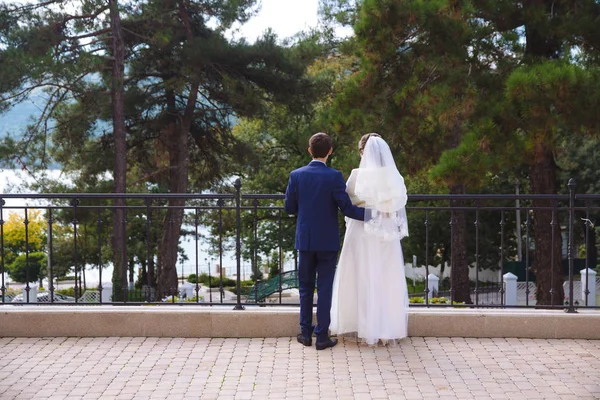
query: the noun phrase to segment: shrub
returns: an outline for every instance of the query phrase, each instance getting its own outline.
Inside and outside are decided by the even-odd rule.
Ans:
[[[450,304],[450,300],[444,297],[440,297],[438,298],[434,297],[429,299],[429,304]],[[424,304],[425,302],[425,298],[423,297],[410,297],[408,301],[412,304]],[[464,302],[452,302],[453,305],[464,305]]]
[[[27,255],[23,254],[19,255],[14,261],[14,262],[7,266],[8,275],[15,281],[20,282],[36,282],[44,277],[47,260],[46,255],[42,252],[32,252]]]
[[[245,296],[249,295],[253,287],[254,286],[245,285],[247,286],[241,286],[240,289],[240,295]],[[233,287],[229,287],[225,288],[225,289],[230,291],[237,295],[237,289],[234,285]]]
[[[220,276],[210,276],[210,286],[209,283],[209,277],[207,273],[202,273],[199,278],[199,282],[212,288],[216,288],[220,287]],[[223,286],[236,286],[236,281],[229,278],[223,277],[222,282]],[[194,280],[194,282],[190,281],[192,283],[196,283]]]
[[[70,287],[66,289],[63,289],[55,290],[55,292],[61,294],[65,296],[73,297],[77,297],[75,295],[75,291],[74,287]]]

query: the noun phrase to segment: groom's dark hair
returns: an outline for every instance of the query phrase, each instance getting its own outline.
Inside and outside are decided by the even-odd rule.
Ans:
[[[323,158],[327,156],[329,152],[332,147],[332,142],[330,137],[325,133],[315,133],[310,139],[309,142],[309,146],[311,153],[314,158]]]

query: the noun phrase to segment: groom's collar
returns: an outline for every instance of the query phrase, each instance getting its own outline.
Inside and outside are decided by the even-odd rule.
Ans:
[[[309,163],[311,164],[315,163],[319,163],[325,165],[326,165],[326,163],[320,160],[316,160],[314,159]]]

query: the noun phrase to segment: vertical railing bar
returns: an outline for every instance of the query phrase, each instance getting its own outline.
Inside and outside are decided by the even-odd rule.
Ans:
[[[53,254],[53,225],[52,208],[48,208],[48,249],[49,261],[48,259],[50,277],[49,275],[49,283],[50,303],[54,303],[54,270],[53,265],[54,267]]]
[[[102,217],[102,209],[98,207],[97,214],[97,226],[98,248],[98,259],[99,281],[98,286],[99,300],[99,304],[103,304],[102,294],[103,294],[102,272],[103,268],[102,259],[102,222],[103,224]]]
[[[283,268],[282,255],[283,257],[282,248],[282,210],[283,209],[279,208],[278,212],[279,244],[279,263],[278,261],[279,267],[278,279],[279,291],[279,304],[282,304],[282,283],[281,279],[282,279]]]
[[[121,257],[123,262],[122,271],[122,284],[123,302],[125,305],[128,301],[129,292],[128,287],[128,282],[127,278],[128,274],[128,260],[127,255]],[[127,218],[126,199],[123,200],[124,203],[122,207],[123,213],[123,218],[121,222],[123,225],[123,230],[125,233],[122,239],[123,252],[125,252],[127,247]]]
[[[143,293],[147,301],[149,297],[151,301],[155,300],[152,293],[152,289],[154,282],[150,278],[150,269],[153,264],[153,256],[151,240],[152,211],[152,203],[153,203],[151,198],[147,198],[145,201],[146,209],[146,251],[146,265],[147,263],[146,277],[147,281],[145,282],[147,289],[146,293]],[[151,275],[154,276],[154,271]],[[141,284],[144,286],[144,283]]]
[[[213,301],[212,300],[212,279],[210,261],[213,259],[209,259],[207,266],[208,270],[208,278],[209,296],[209,301],[212,306]]]
[[[195,263],[196,283],[195,287],[196,297],[196,303],[199,303],[199,278],[200,280],[199,271],[199,248],[198,250],[199,242],[199,209],[195,207],[195,216],[194,220],[195,230]]]
[[[569,235],[568,250],[569,272],[569,306],[566,312],[571,313],[575,313],[577,312],[574,307],[574,251],[575,253],[574,244],[575,203],[575,194],[576,184],[575,180],[571,178],[568,183],[569,195]]]
[[[430,293],[429,284],[429,262],[428,258],[429,244],[429,209],[426,209],[425,212],[425,252],[425,292],[425,302],[427,307],[429,307],[429,291]]]
[[[590,219],[589,210],[589,202],[586,201],[586,206],[585,235],[585,239],[586,243],[585,248],[586,253],[585,270],[585,288],[584,292],[585,296],[585,306],[588,307],[588,300],[590,292],[589,289],[589,261],[590,255],[589,250],[590,252],[589,245],[589,224],[591,223]]]
[[[501,219],[500,223],[501,229],[501,240],[500,263],[500,302],[501,306],[505,306],[504,296],[505,292],[504,283],[504,246],[505,224],[505,211],[501,209]],[[520,236],[516,240],[521,240]]]
[[[455,270],[454,272],[453,254],[454,250],[452,246],[453,246],[454,232],[454,213],[455,212],[451,211],[450,225],[451,229],[450,252],[450,266],[451,270],[450,283],[450,304],[454,304],[454,292],[453,277]],[[444,281],[440,278],[440,282]]]
[[[526,306],[529,306],[529,296],[530,292],[529,285],[529,264],[530,242],[530,237],[529,232],[531,223],[530,210],[527,210],[526,223],[525,221],[526,227],[526,243],[525,260],[526,258],[525,265],[526,287],[525,293],[526,291]]]
[[[237,303],[234,309],[239,310],[243,310],[244,308],[241,304],[241,238],[241,188],[242,184],[240,179],[238,177],[235,182],[234,186],[236,190],[236,261],[237,275],[236,279],[237,293]]]
[[[551,300],[551,305],[555,304],[554,300],[556,292],[554,289],[554,282],[555,260],[555,250],[554,252],[555,244],[555,236],[557,221],[556,207],[558,206],[557,201],[553,201],[552,211],[551,230],[551,236],[552,234],[551,243],[551,286],[550,292]],[[562,267],[562,263],[559,263],[560,267]]]
[[[29,231],[28,227],[29,223],[28,216],[28,209],[26,206],[24,209],[24,214],[25,220],[24,218],[25,232],[25,265],[26,287],[26,302],[30,304],[30,295],[29,272]]]
[[[4,224],[3,213],[4,209],[5,201],[4,199],[0,199],[0,266],[1,270],[0,270],[2,285],[0,288],[2,295],[2,303],[4,304],[6,302],[5,295],[6,297],[5,274],[5,264],[4,233]]]
[[[223,303],[224,292],[223,283],[223,249],[222,245],[223,231],[223,216],[222,211],[223,203],[223,199],[218,199],[217,204],[219,207],[219,264],[220,282],[219,286],[220,298],[220,302]],[[241,289],[239,286],[236,291],[239,293]]]
[[[253,201],[254,213],[253,211],[254,216],[253,227],[253,242],[252,240],[253,246],[252,250],[253,264],[253,268],[255,295],[255,301],[258,305],[258,284],[259,280],[258,276],[259,268],[257,264],[258,260],[257,259],[257,251],[258,245],[257,241],[258,217],[258,208],[259,202],[255,199]]]
[[[78,270],[77,272],[78,266],[77,238],[77,206],[79,203],[78,199],[74,199],[70,202],[73,208],[73,218],[72,222],[73,226],[73,255],[75,275],[75,286],[74,290],[75,298],[75,302],[78,303],[79,299]]]
[[[476,202],[476,215],[475,219],[476,241],[476,247],[475,264],[476,272],[475,293],[475,302],[476,308],[479,304],[479,209],[480,205],[479,202]]]

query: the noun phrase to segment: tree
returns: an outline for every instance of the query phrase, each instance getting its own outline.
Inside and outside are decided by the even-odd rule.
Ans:
[[[45,253],[41,252],[31,252],[33,253],[19,255],[8,267],[8,273],[11,278],[12,279],[17,282],[33,282],[40,281],[44,278],[47,264],[47,257]]]
[[[11,265],[19,256],[26,253],[41,252],[45,250],[46,240],[46,229],[45,222],[42,217],[41,210],[35,210],[28,209],[27,214],[16,212],[10,212],[3,225],[4,235],[4,265]]]
[[[17,164],[31,171],[46,167],[49,161],[47,151],[52,131],[61,114],[75,102],[82,104],[84,111],[94,97],[102,96],[102,85],[97,85],[98,78],[104,74],[107,63],[112,70],[112,75],[109,81],[113,127],[114,163],[113,176],[115,193],[126,192],[126,156],[123,91],[125,53],[119,6],[117,0],[75,2],[52,0],[25,5],[6,3],[0,10],[0,19],[6,21],[0,40],[7,45],[0,54],[0,64],[14,68],[14,72],[0,83],[0,90],[7,105],[25,100],[37,91],[44,90],[48,96],[43,111],[20,140],[8,139],[3,150],[7,162]],[[127,259],[125,242],[124,210],[116,207],[113,220],[114,224],[113,235],[115,288],[118,298]],[[67,123],[67,129],[80,124],[81,108]],[[114,202],[117,207],[125,205],[120,198]],[[101,18],[107,10],[110,14],[108,19]],[[66,12],[68,8],[79,12]]]
[[[357,129],[381,132],[393,151],[402,161],[405,173],[412,174],[435,167],[442,153],[448,149],[457,148],[465,136],[473,136],[472,131],[480,128],[484,123],[481,111],[485,105],[478,82],[488,74],[490,61],[482,62],[470,51],[481,28],[470,23],[469,10],[453,2],[390,1],[366,0],[359,3],[354,27],[356,35],[355,46],[360,58],[360,67],[337,98],[331,113],[331,119],[338,132]],[[463,210],[451,210],[451,253],[453,300],[470,303],[469,270],[466,215]],[[451,194],[467,194],[467,185],[475,180],[451,174],[439,180],[446,184]],[[453,199],[450,204],[459,208],[464,204]]]
[[[302,78],[308,54],[288,51],[278,46],[274,35],[267,34],[252,45],[228,42],[221,32],[236,21],[244,23],[248,16],[247,11],[255,1],[213,3],[201,5],[182,1],[171,10],[172,4],[160,2],[150,2],[128,21],[134,34],[133,45],[146,48],[132,63],[131,97],[136,96],[144,107],[158,111],[155,118],[137,123],[132,132],[140,138],[152,137],[158,128],[160,134],[156,140],[159,149],[166,157],[159,159],[152,169],[153,179],[163,179],[170,193],[186,193],[189,189],[190,175],[206,174],[201,168],[208,168],[210,178],[220,177],[223,147],[234,145],[233,151],[239,154],[243,149],[236,146],[229,133],[232,118],[263,112],[265,100],[299,106],[298,100],[311,91],[310,83]],[[177,259],[177,248],[184,216],[183,209],[184,199],[169,199],[159,246],[157,265],[159,294],[170,294],[177,285],[175,267]],[[208,13],[222,24],[216,29],[209,29],[205,22]],[[150,86],[150,97],[135,91],[140,83]],[[153,29],[156,23],[164,25],[167,33]],[[196,171],[190,170],[191,161],[198,159]]]
[[[597,57],[598,51],[597,26],[592,22],[600,13],[600,5],[595,1],[583,1],[576,4],[543,0],[534,2],[507,1],[435,1],[365,0],[358,4],[355,28],[362,69],[339,100],[339,115],[345,115],[345,126],[369,126],[384,133],[392,128],[391,145],[402,155],[408,155],[415,169],[432,168],[432,178],[449,184],[450,193],[465,193],[485,184],[486,171],[514,171],[523,163],[529,166],[532,193],[557,193],[555,152],[557,133],[567,130],[571,134],[596,131],[598,122]],[[560,267],[551,271],[553,257],[557,266],[560,259],[560,230],[557,226],[552,239],[552,212],[543,209],[553,205],[546,200],[536,199],[534,225],[538,304],[562,304],[562,279]],[[464,213],[453,211],[452,265],[460,266],[460,276],[452,286],[466,296],[466,249]],[[344,0],[326,0],[330,4],[349,4]],[[372,114],[365,117],[352,109]]]
[[[127,168],[127,155],[124,96],[125,72],[125,50],[119,5],[117,0],[108,0],[109,6],[111,40],[112,44],[109,50],[112,59],[111,94],[111,103],[115,166],[113,170],[114,193],[125,193],[127,188],[126,184]],[[114,250],[113,289],[113,299],[117,301],[126,297],[126,269],[128,264],[126,226],[124,222],[126,218],[125,201],[121,197],[114,200],[115,207],[113,225],[112,245]]]
[[[40,254],[45,256],[43,252],[45,250],[46,240],[45,224],[40,210],[29,210],[28,208],[27,213],[10,212],[6,220],[3,224],[4,239],[4,255],[3,264],[7,270],[11,278],[18,282],[34,282],[39,280],[41,285],[44,270],[46,270],[45,265],[40,266],[39,262],[43,261],[39,256]],[[29,268],[26,268],[25,260],[29,257]]]
[[[565,132],[560,138],[559,148],[556,154],[556,160],[559,171],[559,182],[568,182],[572,177],[577,183],[576,193],[594,194],[600,192],[600,177],[597,170],[600,154],[600,137],[589,135],[573,136]],[[581,243],[585,247],[577,256],[585,257],[589,268],[596,269],[598,262],[598,242],[600,218],[600,214],[592,208],[583,212],[576,213],[576,219],[590,220],[576,225],[582,229],[576,229],[577,236],[575,244]],[[590,206],[588,202],[585,206]]]
[[[558,150],[559,138],[564,131],[574,136],[598,131],[598,45],[597,26],[593,21],[600,16],[600,5],[597,1],[567,2],[544,1],[524,2],[504,1],[471,1],[476,16],[487,28],[490,34],[504,44],[500,55],[504,63],[496,66],[493,72],[500,79],[502,96],[493,115],[494,129],[478,133],[475,141],[461,149],[462,157],[473,151],[475,143],[485,143],[492,155],[498,151],[503,155],[507,143],[519,144],[520,163],[516,164],[507,158],[499,163],[505,167],[522,163],[528,166],[532,194],[556,194],[559,190],[554,153]],[[557,206],[552,201],[537,199],[532,202],[535,208],[533,222],[535,241],[534,259],[537,281],[536,300],[539,305],[560,305],[563,301],[560,228],[555,214],[547,208]],[[455,166],[454,170],[464,170],[464,164]]]
[[[279,259],[281,258],[278,252],[272,252],[268,264],[268,278],[270,279],[274,277],[275,277],[281,273],[280,266],[280,262],[284,261]]]
[[[268,33],[254,44],[226,39],[224,32],[235,22],[243,23],[253,14],[255,0],[203,1],[197,2],[156,0],[119,8],[116,1],[90,3],[81,14],[53,13],[46,10],[50,3],[43,3],[23,9],[7,4],[2,15],[11,21],[4,33],[9,46],[0,55],[6,64],[23,66],[22,76],[10,76],[0,85],[6,101],[20,101],[38,87],[59,88],[48,102],[47,110],[21,140],[9,140],[4,143],[4,156],[18,163],[48,161],[48,156],[60,162],[67,171],[76,172],[86,181],[99,183],[107,171],[113,171],[113,191],[124,192],[126,168],[122,157],[126,149],[129,176],[132,170],[139,181],[129,187],[159,186],[161,192],[180,193],[203,190],[233,172],[227,166],[228,160],[244,158],[249,150],[229,133],[235,118],[264,113],[264,105],[272,102],[283,103],[292,108],[301,108],[314,91],[311,82],[303,78],[304,69],[318,48],[313,40],[303,41],[304,45],[280,46],[274,34]],[[172,198],[166,215],[153,216],[164,224],[158,246],[156,271],[160,294],[170,294],[177,285],[175,267],[183,217],[183,199]],[[112,218],[115,273],[114,286],[119,296],[126,264],[124,230],[126,222],[125,214],[117,210]],[[51,42],[38,44],[36,54],[27,45],[29,37],[38,38],[43,29],[50,30],[58,25],[60,32]],[[34,81],[34,73],[43,73],[52,79]],[[17,30],[19,17],[32,23]],[[23,60],[31,60],[36,68],[26,65]],[[106,129],[109,121],[113,122],[113,129]],[[21,83],[35,82],[22,88]]]

